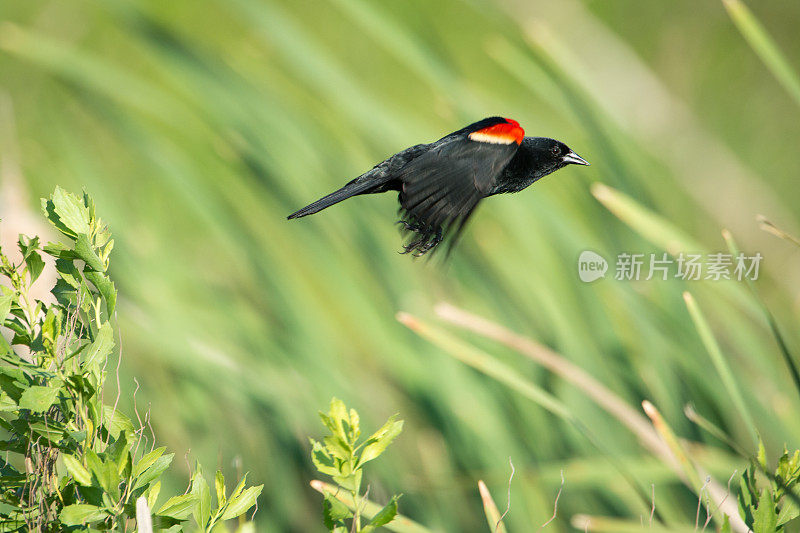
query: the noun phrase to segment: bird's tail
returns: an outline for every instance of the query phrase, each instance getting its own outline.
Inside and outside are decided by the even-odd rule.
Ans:
[[[375,182],[353,180],[340,189],[329,194],[291,214],[286,219],[291,219],[298,218],[313,214],[353,196],[367,192],[376,186]]]

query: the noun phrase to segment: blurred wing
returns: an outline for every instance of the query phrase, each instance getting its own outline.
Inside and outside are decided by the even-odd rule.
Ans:
[[[399,177],[403,185],[400,197],[401,210],[405,213],[406,227],[419,235],[419,242],[424,246],[432,239],[452,232],[450,246],[454,244],[465,223],[480,200],[491,191],[500,173],[512,158],[518,147],[517,143],[503,144],[458,138],[443,144],[418,157],[402,168]],[[419,246],[406,247],[407,251],[424,253],[435,246],[438,242],[424,248]]]

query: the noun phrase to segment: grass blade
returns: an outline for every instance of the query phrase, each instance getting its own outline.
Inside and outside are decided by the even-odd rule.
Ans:
[[[477,483],[483,504],[484,510],[491,533],[507,533],[507,529],[502,521],[502,516],[484,482],[481,480]]]
[[[610,211],[646,239],[662,247],[672,255],[676,255],[682,251],[699,251],[705,248],[682,232],[667,221],[644,207],[626,195],[612,188],[600,183],[594,183],[591,188],[592,194]]]
[[[749,458],[751,455],[742,448],[728,435],[724,431],[709,420],[697,412],[691,404],[687,404],[684,408],[684,414],[688,419],[703,429],[729,446],[744,458]]]
[[[800,78],[764,27],[760,23],[745,4],[739,0],[722,0],[724,5],[734,23],[750,46],[779,82],[800,106]]]
[[[635,411],[618,396],[583,370],[553,351],[527,338],[514,333],[506,328],[448,304],[439,304],[436,309],[438,315],[449,322],[460,327],[497,341],[522,354],[580,388],[599,405],[616,418],[638,437],[644,446],[679,475],[684,476],[685,468],[681,464],[679,458],[665,440],[653,428],[642,415]],[[713,478],[705,485],[712,499],[730,519],[733,530],[739,532],[747,532],[747,527],[739,516],[736,503],[728,497],[724,488]],[[691,489],[694,485],[685,479]],[[695,478],[701,479],[698,473]]]
[[[750,290],[758,303],[767,320],[771,330],[775,338],[785,362],[790,371],[796,389],[800,395],[800,371],[790,350],[778,326],[776,319],[763,300],[757,290],[752,280],[746,277],[746,281]],[[726,242],[730,252],[735,256],[739,253],[738,247],[730,232],[724,229],[722,235]]]
[[[450,334],[426,324],[410,314],[401,312],[397,316],[398,321],[441,348],[456,359],[493,378],[538,404],[553,414],[566,421],[577,424],[575,417],[565,405],[552,395],[528,380],[521,377],[515,370],[482,351]]]
[[[710,327],[692,294],[687,291],[682,294],[690,315],[715,368],[721,379],[726,390],[751,433],[751,437],[756,441],[757,428],[744,399],[731,369],[720,348]]]
[[[757,219],[760,229],[786,240],[800,247],[800,239],[779,228],[772,222],[762,215],[758,215]]]
[[[579,388],[638,437],[643,446],[658,456],[663,456],[667,451],[658,436],[644,417],[617,395],[582,369],[562,356],[544,346],[517,334],[499,325],[443,302],[436,307],[436,314],[450,323],[501,343],[534,361]]]
[[[672,428],[668,425],[659,412],[651,402],[644,400],[642,404],[643,409],[652,422],[654,427],[667,445],[671,452],[682,468],[683,474],[689,485],[702,502],[704,492],[708,498],[709,494],[708,488],[711,482],[710,476],[706,478],[705,484],[702,482],[700,473],[694,463],[689,457]],[[721,525],[722,521],[720,509],[715,505],[713,509],[709,508],[715,520]]]
[[[446,332],[422,322],[408,313],[397,313],[397,319],[413,331],[437,345],[450,355],[523,395],[572,425],[613,464],[646,505],[647,498],[636,481],[616,456],[601,442],[593,434],[586,425],[573,414],[565,404],[527,379],[520,377],[516,371],[484,352]]]
[[[433,531],[418,523],[402,515],[398,514],[391,522],[383,527],[391,531],[398,533],[431,533]],[[355,510],[355,506],[352,496],[348,493],[335,485],[324,482],[320,480],[312,480],[309,485],[315,490],[323,494],[327,493],[333,496],[343,503],[352,510]],[[366,499],[362,502],[364,510],[361,516],[371,519],[383,506]]]
[[[581,531],[607,532],[618,533],[639,533],[645,530],[657,533],[696,533],[697,530],[693,527],[687,526],[675,526],[667,527],[656,524],[652,524],[646,527],[642,525],[639,521],[633,521],[607,517],[584,515],[581,514],[572,516],[571,522],[572,526]]]

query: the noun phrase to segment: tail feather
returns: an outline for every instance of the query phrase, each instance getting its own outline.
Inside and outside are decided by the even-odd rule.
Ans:
[[[340,189],[329,194],[289,215],[286,219],[293,219],[302,217],[313,214],[353,196],[367,192],[377,185],[369,181],[356,182],[355,180],[350,182]]]

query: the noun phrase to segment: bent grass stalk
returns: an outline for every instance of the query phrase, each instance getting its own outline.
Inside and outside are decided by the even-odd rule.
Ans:
[[[644,447],[670,467],[699,497],[699,484],[692,482],[685,474],[685,468],[672,448],[660,437],[661,432],[656,429],[640,414],[627,404],[618,396],[579,367],[548,348],[513,332],[502,326],[446,303],[440,303],[436,308],[437,315],[452,324],[503,344],[548,369],[579,388],[610,414],[618,420],[640,439]],[[739,516],[736,503],[728,497],[725,488],[712,478],[705,488],[712,500],[730,520],[733,531],[745,533],[748,529]],[[694,477],[698,479],[705,474],[694,467],[697,473]]]
[[[324,495],[328,494],[334,497],[348,507],[351,511],[355,512],[357,508],[361,510],[360,514],[366,518],[371,519],[381,510],[382,506],[364,497],[360,498],[357,505],[351,493],[348,492],[335,485],[319,480],[312,480],[309,485],[315,490]],[[434,530],[429,529],[405,516],[397,514],[391,522],[381,527],[397,533],[434,533]]]
[[[443,349],[446,353],[525,396],[573,426],[612,463],[643,502],[647,503],[647,496],[633,477],[623,464],[590,430],[584,423],[573,414],[565,404],[527,379],[523,378],[512,368],[504,364],[485,352],[446,332],[421,321],[408,313],[401,312],[396,315],[398,320],[410,329]]]

